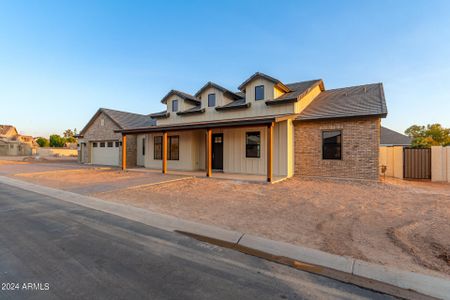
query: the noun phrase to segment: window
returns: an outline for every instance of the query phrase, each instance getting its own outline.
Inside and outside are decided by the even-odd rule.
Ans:
[[[179,136],[169,136],[168,139],[168,148],[169,150],[168,155],[168,159],[171,160],[179,160]]]
[[[208,97],[208,107],[214,107],[216,104],[216,94],[209,94]]]
[[[172,100],[172,112],[177,112],[178,110],[178,100]]]
[[[111,148],[112,146],[113,148],[113,142],[107,142],[107,147]]]
[[[93,144],[93,147],[97,147],[98,145],[95,141]]]
[[[246,135],[246,157],[249,158],[260,158],[260,145],[261,143],[260,132],[247,132]]]
[[[340,130],[336,130],[338,131],[323,131],[322,134],[322,151],[323,159],[327,159],[340,160],[341,158],[341,152],[342,134]]]
[[[120,146],[120,142],[116,141],[115,143],[115,147],[119,147]]]
[[[263,100],[264,98],[264,85],[260,85],[255,87],[255,100]]]
[[[142,141],[142,155],[146,156],[145,155],[145,138],[143,138]]]
[[[105,147],[105,142],[100,142],[100,147]]]
[[[162,158],[162,136],[155,136],[154,139],[154,160],[161,160]]]

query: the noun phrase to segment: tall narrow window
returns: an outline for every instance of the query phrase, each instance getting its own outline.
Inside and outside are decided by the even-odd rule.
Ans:
[[[255,100],[263,100],[264,98],[264,85],[260,85],[255,87]]]
[[[342,134],[340,130],[335,130],[337,131],[323,131],[322,134],[322,151],[323,159],[340,160],[341,160],[342,146],[341,147],[342,141]]]
[[[169,148],[168,159],[171,160],[179,160],[179,136],[169,136],[168,139],[168,150]]]
[[[145,143],[146,139],[144,137],[142,140],[142,155],[145,156]]]
[[[172,100],[172,112],[177,112],[178,110],[178,100]]]
[[[155,136],[154,139],[154,160],[161,160],[162,158],[162,136]]]
[[[260,154],[261,142],[260,132],[247,132],[246,135],[246,157],[249,158],[260,158]]]
[[[216,104],[216,94],[208,94],[208,107],[214,107]]]

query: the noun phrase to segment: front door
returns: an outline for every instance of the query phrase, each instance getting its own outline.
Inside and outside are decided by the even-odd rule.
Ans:
[[[213,134],[212,137],[212,168],[215,170],[223,170],[223,136],[222,132],[217,134]]]

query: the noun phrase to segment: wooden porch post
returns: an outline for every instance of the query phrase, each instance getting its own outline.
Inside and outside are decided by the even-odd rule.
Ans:
[[[207,129],[206,149],[206,175],[207,177],[211,177],[212,175],[212,129]]]
[[[273,181],[273,154],[273,130],[274,124],[273,122],[268,126],[267,135],[267,182],[269,182],[269,183]]]
[[[162,173],[165,174],[167,173],[167,151],[168,153],[167,144],[167,132],[163,132],[162,150]]]
[[[126,134],[122,134],[122,170],[126,170],[126,158],[127,146],[126,148],[127,142],[127,138]]]

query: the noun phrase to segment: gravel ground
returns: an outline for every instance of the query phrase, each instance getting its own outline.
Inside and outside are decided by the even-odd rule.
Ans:
[[[115,190],[90,194],[106,200],[124,203],[190,220],[254,234],[268,238],[306,246],[341,255],[350,256],[375,263],[379,263],[403,269],[442,276],[450,278],[450,184],[386,179],[379,183],[292,178],[277,184],[269,185],[227,180],[196,178],[144,187],[132,187],[146,182],[146,175],[155,180],[162,175],[91,168],[80,170],[63,170],[12,175],[20,179],[67,190],[84,188],[88,193],[93,185],[107,185]]]

